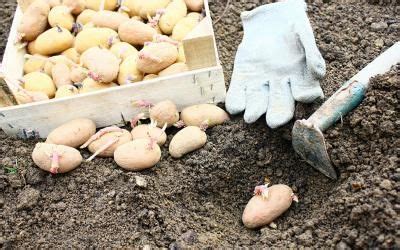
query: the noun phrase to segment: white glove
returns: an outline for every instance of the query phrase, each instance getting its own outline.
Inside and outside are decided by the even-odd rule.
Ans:
[[[309,103],[324,96],[319,81],[326,74],[325,62],[316,45],[312,29],[306,13],[306,3],[302,0],[287,0],[287,1],[264,5],[248,12],[243,12],[241,16],[244,30],[244,36],[236,55],[234,69],[231,82],[226,99],[226,107],[229,113],[237,114],[245,110],[244,118],[247,123],[253,123],[265,113],[268,127],[275,128],[285,124],[293,118],[296,101]]]

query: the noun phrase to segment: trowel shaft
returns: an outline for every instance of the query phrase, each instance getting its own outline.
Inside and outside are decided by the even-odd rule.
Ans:
[[[348,81],[333,95],[311,116],[308,120],[323,132],[332,125],[360,104],[364,97],[369,84],[369,80],[373,77],[379,74],[383,74],[390,70],[393,65],[400,63],[400,42],[397,42],[354,76]]]

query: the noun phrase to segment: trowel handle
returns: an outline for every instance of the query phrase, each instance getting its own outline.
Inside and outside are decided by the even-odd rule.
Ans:
[[[379,74],[383,74],[389,71],[393,65],[400,63],[400,42],[397,42],[354,76],[348,81],[334,94],[311,116],[308,120],[322,131],[324,131],[360,104],[364,98],[370,79]]]

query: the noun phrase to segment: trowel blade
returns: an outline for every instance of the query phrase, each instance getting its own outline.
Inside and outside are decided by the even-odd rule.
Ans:
[[[328,177],[332,179],[337,179],[337,175],[335,170],[332,165],[327,152],[325,141],[324,137],[321,131],[310,122],[306,120],[299,120],[296,121],[292,131],[292,140],[293,146],[296,152],[308,163],[315,168]]]

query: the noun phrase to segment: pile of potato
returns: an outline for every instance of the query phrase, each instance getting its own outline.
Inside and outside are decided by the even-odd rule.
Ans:
[[[136,82],[186,71],[188,70],[183,48],[182,41],[195,27],[202,19],[203,0],[47,0],[35,0],[26,7],[22,6],[25,10],[18,28],[18,41],[26,46],[28,52],[24,66],[24,74],[21,87],[16,95],[17,100],[20,104],[56,98],[60,98]]]
[[[180,158],[186,154],[202,147],[206,144],[207,136],[205,132],[207,128],[222,124],[230,118],[223,109],[211,104],[203,104],[187,107],[179,114],[176,105],[171,101],[167,100],[156,104],[146,106],[147,114],[143,113],[133,119],[131,123],[133,127],[132,131],[113,126],[101,129],[96,134],[96,124],[89,119],[79,119],[73,120],[55,129],[49,134],[45,143],[38,143],[32,154],[32,158],[38,167],[53,174],[69,172],[80,165],[83,159],[77,148],[87,148],[93,155],[86,161],[90,161],[95,157],[113,157],[118,166],[131,171],[138,171],[155,166],[161,159],[161,148],[167,140],[166,128],[174,126],[183,128],[172,139],[169,144],[169,153],[174,158]],[[139,120],[150,118],[151,124],[139,124]]]

